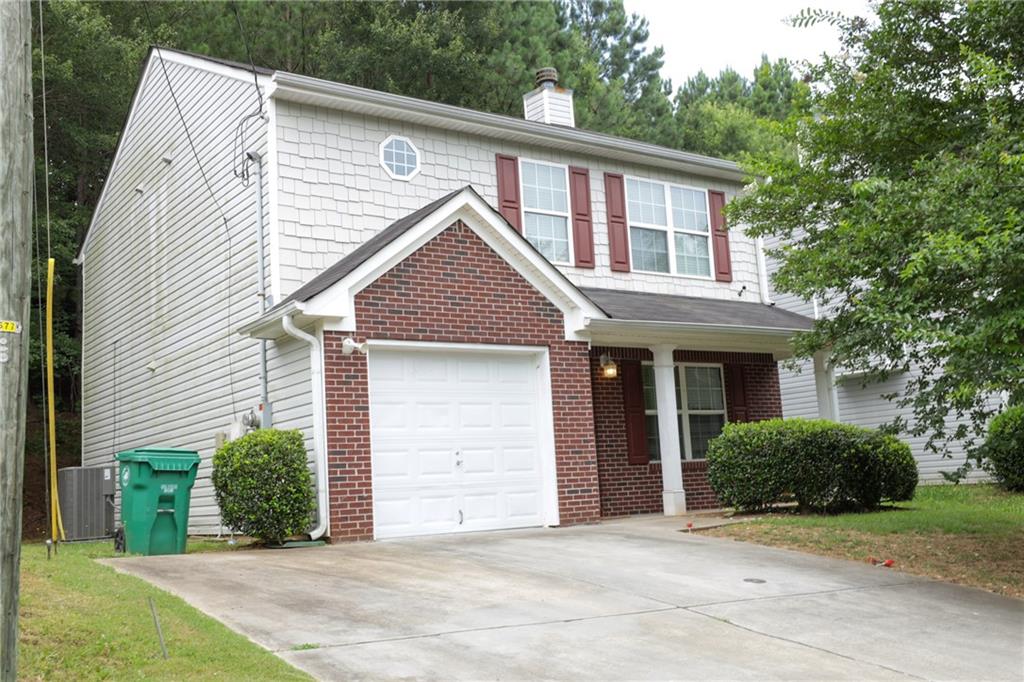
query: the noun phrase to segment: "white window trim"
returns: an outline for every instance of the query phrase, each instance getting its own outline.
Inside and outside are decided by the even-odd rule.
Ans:
[[[677,406],[677,424],[682,424],[681,440],[683,460],[688,461],[694,460],[691,441],[689,421],[688,417],[692,414],[697,415],[716,415],[721,414],[724,418],[725,423],[729,423],[728,406],[725,389],[724,372],[724,365],[720,363],[675,362],[675,370],[680,390],[680,394]],[[686,378],[685,367],[713,367],[718,368],[721,381],[722,390],[723,410],[688,410]],[[644,416],[657,416],[657,408],[649,409],[645,403]],[[653,365],[653,361],[642,361],[642,365],[649,366]],[[660,452],[658,459],[649,460],[661,462]],[[701,461],[705,458],[700,458],[695,461]]]
[[[422,167],[422,158],[421,153],[417,146],[407,137],[400,135],[390,135],[379,144],[378,150],[380,167],[394,180],[409,181],[418,175]],[[411,147],[416,156],[416,166],[412,173],[405,176],[399,175],[393,172],[385,162],[384,155],[385,147],[391,142],[397,140],[402,140]]]
[[[524,239],[526,227],[526,212],[565,218],[569,251],[569,261],[549,261],[555,265],[575,266],[575,246],[573,238],[572,211],[572,200],[568,165],[521,157],[517,159],[520,199],[520,209]],[[541,209],[527,208],[525,204],[525,196],[522,167],[523,162],[547,166],[562,169],[564,173],[567,203],[567,209],[565,213]]]
[[[726,397],[724,375],[724,366],[720,363],[707,363],[685,362],[676,364],[676,370],[679,376],[682,398],[679,411],[682,417],[683,432],[680,437],[684,440],[685,460],[693,460],[692,444],[689,421],[689,415],[722,415],[724,423],[729,423],[728,406]],[[688,388],[686,384],[686,367],[715,367],[719,371],[723,408],[719,410],[689,410],[688,405]],[[702,460],[706,458],[698,458]]]
[[[646,270],[633,267],[633,271],[640,273],[715,282],[710,206],[708,189],[636,176],[624,176],[624,186],[628,249],[632,263],[632,227],[661,231],[666,234],[669,264],[669,272]],[[666,226],[631,220],[629,213],[628,180],[631,180],[662,185],[664,193],[666,214]],[[700,232],[684,228],[676,228],[673,224],[671,193],[671,187],[703,193],[708,224],[707,232]],[[705,276],[679,273],[677,267],[674,232],[706,237],[708,246],[709,266],[709,275]]]

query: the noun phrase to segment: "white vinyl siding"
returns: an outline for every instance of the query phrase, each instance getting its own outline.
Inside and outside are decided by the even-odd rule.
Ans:
[[[693,188],[632,178],[626,178],[627,208],[631,257],[634,270],[679,275],[707,279],[711,277],[711,250],[707,192]]]
[[[82,462],[87,466],[112,463],[115,452],[136,447],[162,445],[197,450],[202,460],[192,498],[189,532],[214,533],[220,530],[219,514],[210,482],[211,460],[218,434],[227,433],[233,420],[258,404],[258,342],[238,336],[236,327],[258,315],[255,257],[255,186],[244,187],[230,174],[233,130],[239,119],[254,108],[252,75],[233,78],[175,62],[167,55],[167,72],[217,198],[227,218],[227,229],[201,179],[156,57],[149,68],[91,231],[83,265]],[[303,428],[311,442],[310,418],[300,396],[283,390],[275,395],[283,425]],[[265,125],[250,130],[249,147],[266,152]],[[274,344],[270,343],[270,366],[279,362]],[[308,373],[306,384],[299,389],[308,397]],[[271,190],[265,182],[264,201]]]
[[[522,159],[520,165],[524,236],[552,263],[567,264],[572,263],[572,250],[569,223],[570,201],[568,187],[567,167]]]

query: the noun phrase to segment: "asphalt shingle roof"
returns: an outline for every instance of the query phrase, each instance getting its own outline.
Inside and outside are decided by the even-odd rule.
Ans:
[[[773,306],[756,303],[684,296],[592,288],[587,287],[580,290],[612,319],[693,324],[728,325],[772,329],[810,329],[813,325],[813,319]]]

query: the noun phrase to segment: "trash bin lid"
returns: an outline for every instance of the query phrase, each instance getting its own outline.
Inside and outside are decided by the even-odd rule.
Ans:
[[[194,451],[174,448],[144,447],[118,453],[115,458],[119,461],[146,462],[153,470],[174,471],[187,471],[200,462],[199,454]]]

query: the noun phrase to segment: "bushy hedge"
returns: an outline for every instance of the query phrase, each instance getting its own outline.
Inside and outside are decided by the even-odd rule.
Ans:
[[[908,446],[895,438],[869,429],[823,420],[791,419],[775,419],[757,422],[727,424],[721,435],[711,441],[707,455],[709,480],[722,502],[744,510],[763,509],[777,502],[794,499],[805,509],[829,512],[874,508],[883,500],[911,500],[918,480],[917,466]]]
[[[984,448],[986,468],[1000,485],[1009,491],[1024,492],[1024,405],[1009,408],[994,418],[990,424]]]
[[[213,458],[212,480],[224,524],[245,535],[276,543],[307,530],[314,507],[314,499],[302,433],[297,430],[285,431],[270,429],[260,429],[228,443],[217,450]]]

